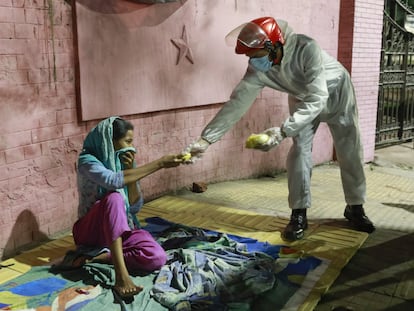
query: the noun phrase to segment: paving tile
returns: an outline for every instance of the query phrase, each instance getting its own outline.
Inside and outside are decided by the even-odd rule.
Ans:
[[[399,282],[394,296],[402,299],[414,301],[414,269],[410,269],[404,274],[402,278]]]
[[[351,286],[345,286],[337,287],[335,286],[330,289],[330,291],[324,295],[319,303],[314,310],[319,311],[330,310],[335,307],[342,306],[351,308],[356,311],[365,311],[382,310],[381,308],[390,304],[391,298],[390,296],[369,292],[364,289],[366,288],[359,288]]]
[[[392,297],[375,293],[374,292],[364,291],[359,292],[355,291],[353,297],[347,302],[351,303],[355,310],[367,311],[374,310],[385,310],[385,306],[389,305]]]
[[[396,297],[391,297],[391,299],[389,303],[381,309],[378,310],[391,311],[409,311],[414,310],[414,301],[409,301]]]

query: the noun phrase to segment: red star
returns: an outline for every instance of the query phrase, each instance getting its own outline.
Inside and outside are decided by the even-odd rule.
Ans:
[[[191,64],[194,64],[193,57],[191,49],[188,45],[188,39],[185,26],[184,24],[181,38],[175,39],[171,39],[171,42],[179,49],[179,53],[176,65],[178,65],[185,56]]]

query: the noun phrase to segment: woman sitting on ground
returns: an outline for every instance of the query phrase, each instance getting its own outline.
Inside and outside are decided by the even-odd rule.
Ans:
[[[183,161],[179,155],[167,155],[147,164],[137,167],[134,160],[135,150],[133,146],[133,125],[129,122],[117,117],[111,117],[102,121],[87,135],[78,162],[79,214],[79,218],[73,227],[73,235],[75,243],[78,247],[88,247],[109,248],[110,252],[104,252],[92,257],[78,256],[72,263],[73,267],[80,266],[87,262],[102,262],[114,264],[115,273],[115,283],[114,290],[122,297],[130,297],[140,292],[143,287],[135,285],[130,277],[128,270],[153,271],[161,268],[166,262],[166,253],[147,231],[140,228],[136,214],[141,208],[143,204],[143,199],[139,184],[140,179],[153,173],[162,168],[169,168],[179,166]]]

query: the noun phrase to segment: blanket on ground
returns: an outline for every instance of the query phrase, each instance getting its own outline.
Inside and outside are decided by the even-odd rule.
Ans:
[[[112,289],[114,282],[114,271],[111,265],[93,263],[87,264],[80,269],[68,271],[59,271],[58,267],[42,266],[33,268],[27,273],[0,286],[0,309],[13,310],[31,309],[40,311],[51,310],[132,310],[155,311],[172,310],[176,311],[205,310],[253,310],[282,310],[294,302],[295,306],[304,300],[318,278],[327,266],[324,260],[309,256],[283,245],[272,245],[252,239],[169,222],[160,218],[148,218],[145,229],[152,233],[159,243],[166,249],[169,260],[161,270],[145,275],[139,272],[133,276],[134,282],[144,286],[144,291],[129,301],[121,300]]]

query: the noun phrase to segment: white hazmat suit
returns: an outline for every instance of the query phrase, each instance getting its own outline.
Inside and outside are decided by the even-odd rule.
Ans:
[[[321,49],[315,40],[304,35],[293,33],[286,21],[277,20],[278,24],[283,33],[285,40],[283,57],[279,65],[275,65],[267,72],[259,71],[249,64],[245,75],[233,91],[230,99],[204,129],[200,137],[211,143],[218,141],[248,110],[264,87],[269,87],[289,94],[289,103],[290,117],[286,119],[282,126],[284,134],[293,139],[293,144],[288,156],[287,164],[289,196],[289,206],[293,209],[309,208],[311,204],[310,183],[312,168],[312,143],[314,135],[320,122],[326,122],[331,132],[341,173],[342,182],[346,203],[350,205],[356,205],[365,203],[366,185],[363,164],[363,155],[358,125],[358,117],[355,94],[350,77],[346,69],[336,60]]]

